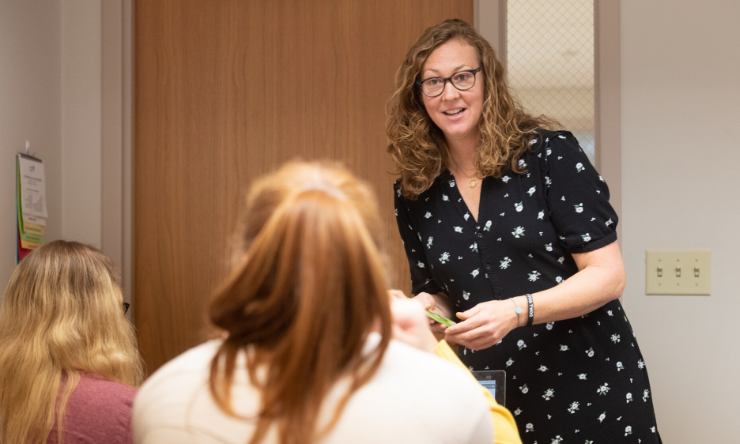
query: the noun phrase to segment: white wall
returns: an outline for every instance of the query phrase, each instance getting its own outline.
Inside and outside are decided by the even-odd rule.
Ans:
[[[60,1],[36,0],[0,0],[0,299],[15,265],[16,259],[16,187],[15,154],[24,148],[26,139],[31,143],[31,151],[44,161],[47,181],[47,203],[49,216],[45,237],[50,240],[61,237],[61,148]]]
[[[100,0],[62,0],[61,5],[61,83],[62,129],[61,133],[62,159],[62,235],[65,239],[79,241],[101,248],[101,197],[102,187],[101,176],[102,112],[101,22],[102,18]]]
[[[0,0],[0,209],[0,286],[4,288],[15,266],[15,153],[24,148],[25,140],[31,141],[31,152],[44,160],[47,177],[47,197],[49,216],[46,234],[47,241],[61,238],[88,243],[100,248],[122,269],[124,258],[130,257],[130,248],[123,244],[124,230],[131,239],[130,208],[130,190],[123,187],[125,167],[130,179],[130,116],[131,102],[126,95],[130,95],[131,0],[76,0]],[[131,288],[131,275],[124,272],[124,288]]]
[[[729,0],[660,0],[647,1],[625,0],[621,2],[622,118],[622,244],[628,279],[624,302],[648,367],[661,434],[665,443],[736,443],[737,401],[740,397],[740,346],[740,323],[736,317],[740,309],[740,274],[737,254],[740,249],[740,198],[737,194],[740,159],[740,106],[740,2]],[[712,296],[645,296],[645,251],[652,249],[709,249],[712,253]]]

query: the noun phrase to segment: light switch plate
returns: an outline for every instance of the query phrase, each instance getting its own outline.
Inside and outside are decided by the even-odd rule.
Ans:
[[[704,295],[709,296],[711,292],[711,251],[646,251],[646,295]]]

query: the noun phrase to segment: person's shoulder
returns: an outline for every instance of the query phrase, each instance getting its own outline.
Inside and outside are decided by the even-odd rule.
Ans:
[[[104,409],[108,405],[113,405],[123,403],[130,406],[137,393],[138,389],[119,382],[112,381],[98,374],[87,372],[80,372],[80,379],[70,398],[70,403],[74,405],[81,403],[98,406],[95,408]]]
[[[221,340],[211,340],[186,351],[165,364],[150,376],[141,388],[142,392],[150,391],[159,386],[177,384],[187,381],[201,380],[209,372],[211,360],[215,355],[222,342]]]
[[[393,340],[389,345],[384,362],[386,369],[397,375],[413,379],[414,384],[424,387],[430,384],[444,391],[455,391],[464,397],[469,395],[478,396],[479,390],[476,383],[460,368],[430,353],[419,350],[401,342]]]

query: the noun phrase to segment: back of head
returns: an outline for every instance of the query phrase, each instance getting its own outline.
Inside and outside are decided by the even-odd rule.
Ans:
[[[76,242],[54,241],[38,248],[20,262],[11,277],[0,310],[0,442],[44,442],[56,420],[59,429],[66,401],[79,379],[79,370],[95,373],[114,381],[138,386],[143,380],[143,369],[136,345],[133,329],[124,316],[123,299],[112,262],[98,250]],[[64,377],[66,382],[60,405],[59,420],[53,416],[60,383]]]
[[[370,189],[338,166],[313,163],[292,163],[256,182],[250,190],[242,230],[243,254],[232,275],[210,304],[210,320],[229,334],[211,366],[211,391],[223,410],[233,415],[229,394],[237,352],[249,350],[248,370],[252,381],[261,389],[262,399],[254,442],[258,442],[270,426],[276,426],[283,443],[312,442],[321,431],[316,430],[316,420],[324,396],[340,377],[351,374],[353,382],[350,393],[368,380],[379,364],[390,337],[390,312],[384,273],[374,234],[378,224],[377,206]],[[363,356],[362,349],[369,332],[378,325],[383,339],[375,353]],[[265,378],[255,377],[258,366],[266,369]]]

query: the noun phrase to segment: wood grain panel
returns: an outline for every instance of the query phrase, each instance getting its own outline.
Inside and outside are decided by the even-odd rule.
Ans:
[[[391,189],[394,166],[385,151],[385,103],[391,91],[395,72],[409,47],[425,28],[447,18],[458,17],[473,23],[473,1],[387,0],[364,1],[236,0],[137,0],[135,7],[135,308],[141,349],[150,371],[204,339],[204,303],[227,271],[230,238],[238,216],[243,193],[253,179],[294,158],[339,160],[374,187],[379,196],[392,285],[410,290],[408,268],[394,221]]]

